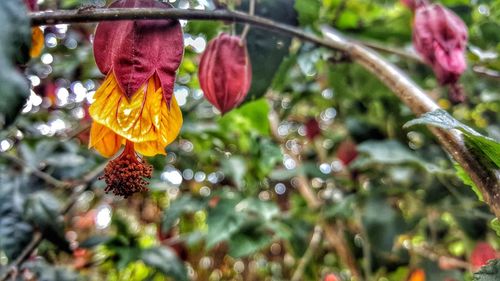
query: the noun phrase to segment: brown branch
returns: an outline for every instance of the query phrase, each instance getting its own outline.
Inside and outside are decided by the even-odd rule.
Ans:
[[[60,214],[64,216],[69,212],[72,207],[76,202],[82,193],[89,189],[90,189],[92,182],[101,174],[104,169],[106,163],[100,165],[90,172],[83,177],[82,180],[69,185],[75,189],[66,203],[60,211]],[[18,267],[28,259],[34,251],[44,239],[43,235],[39,232],[36,232],[33,236],[31,241],[25,247],[20,254],[12,263],[7,266],[8,269],[0,276],[0,281],[5,281],[16,274],[18,271]]]
[[[325,237],[329,244],[333,247],[340,258],[341,263],[348,268],[353,276],[357,280],[361,280],[361,274],[355,259],[354,255],[349,247],[344,235],[344,229],[342,224],[336,223],[334,227],[323,220],[319,221],[323,229]],[[296,163],[297,170],[299,170],[297,177],[297,190],[304,199],[311,210],[316,210],[323,206],[323,202],[318,197],[309,184],[309,181],[302,169],[302,163],[299,157],[295,156],[291,150],[289,154]],[[277,114],[275,111],[271,111],[268,117],[269,117],[270,128],[271,134],[275,141],[279,143],[283,150],[287,150],[284,144],[284,140],[278,133],[278,125],[279,119]]]
[[[317,254],[318,247],[320,246],[322,238],[322,229],[320,225],[315,225],[312,236],[308,246],[304,254],[300,259],[294,272],[292,276],[291,281],[298,281],[303,280],[303,276],[305,269],[307,265],[313,257],[316,252]]]
[[[1,153],[0,156],[12,162],[16,165],[21,167],[25,169],[30,173],[36,176],[44,181],[50,185],[51,185],[57,188],[65,188],[69,185],[68,183],[55,178],[49,174],[42,171],[32,166],[22,159],[10,154],[6,153]]]
[[[322,29],[325,36],[337,44],[343,45],[343,49],[347,50],[348,55],[356,62],[363,66],[371,72],[396,94],[397,97],[402,101],[418,116],[424,113],[433,111],[440,108],[433,100],[428,97],[424,91],[394,65],[386,61],[373,51],[359,44],[347,40],[332,28],[324,26]],[[441,145],[467,172],[470,176],[483,195],[484,199],[490,206],[497,218],[500,218],[500,171],[486,166],[466,147],[462,134],[455,130],[447,130],[431,127],[430,130],[437,138]]]
[[[107,9],[96,9],[88,11],[80,11],[76,10],[60,11],[38,12],[30,14],[32,25],[42,25],[63,23],[92,22],[108,20],[141,19],[156,19],[219,20],[247,23],[271,31],[290,35],[302,40],[307,41],[326,48],[347,53],[358,63],[370,71],[390,88],[417,116],[437,109],[440,107],[426,95],[424,91],[393,65],[389,63],[374,52],[366,48],[362,44],[347,40],[343,35],[328,27],[323,28],[324,35],[329,39],[323,39],[295,27],[275,22],[271,20],[255,16],[251,16],[244,13],[224,10],[206,11],[201,10],[134,8],[109,8]],[[471,177],[483,194],[485,201],[489,204],[496,216],[500,219],[500,171],[492,169],[482,164],[466,147],[462,135],[458,132],[432,128],[431,131],[450,155],[458,162]]]

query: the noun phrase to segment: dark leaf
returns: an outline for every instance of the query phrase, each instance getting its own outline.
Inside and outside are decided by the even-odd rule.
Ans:
[[[474,273],[473,277],[473,281],[495,281],[500,280],[500,262],[499,258],[494,260],[490,260],[488,264],[482,267],[478,272]]]
[[[252,85],[249,93],[246,99],[248,101],[259,98],[265,94],[272,82],[276,72],[284,58],[288,55],[291,41],[291,37],[269,32],[265,30],[252,27],[249,32],[246,39],[248,51],[251,59],[252,69]],[[295,26],[297,25],[297,15],[294,8],[294,1],[284,0],[257,0],[255,14],[259,16],[271,19],[278,22]],[[248,12],[248,0],[245,0],[237,10]],[[240,32],[242,27],[240,26]]]
[[[29,94],[29,84],[27,80],[18,69],[15,63],[26,63],[29,58],[29,50],[31,43],[31,31],[24,2],[20,0],[7,0],[5,1],[0,1],[0,24],[2,27],[2,32],[0,32],[0,85],[3,85],[0,89],[0,128],[8,125],[13,122],[20,110]]]
[[[480,156],[483,161],[492,163],[496,168],[500,168],[500,143],[494,140],[480,134],[473,129],[466,125],[461,123],[444,110],[440,109],[432,112],[426,113],[420,117],[409,122],[404,125],[405,128],[418,124],[422,124],[434,126],[449,130],[454,129],[460,130],[464,134],[466,142],[476,155]]]
[[[203,198],[197,198],[190,195],[186,195],[180,197],[174,201],[171,202],[170,206],[166,209],[164,211],[161,228],[163,232],[168,232],[174,225],[177,219],[179,219],[183,214],[187,214],[196,212],[205,208],[208,202],[208,201]]]
[[[42,232],[45,238],[53,243],[65,251],[70,251],[68,241],[65,239],[63,219],[59,212],[60,212],[61,208],[59,201],[50,193],[43,191],[42,191],[31,194],[28,198],[25,204],[24,211],[24,217]]]
[[[189,280],[186,269],[183,263],[177,256],[173,251],[168,248],[162,247],[153,247],[155,248],[144,249],[141,254],[141,258],[145,264],[161,272],[167,276],[171,277],[175,280],[181,281],[185,280]]]
[[[10,181],[0,176],[1,185],[0,192],[0,251],[4,251],[9,259],[13,259],[19,255],[23,249],[31,240],[33,235],[33,227],[25,221],[22,216],[22,208],[25,198],[25,193],[20,191],[20,180]]]

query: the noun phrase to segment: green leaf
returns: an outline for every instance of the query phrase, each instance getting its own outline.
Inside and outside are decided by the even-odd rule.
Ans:
[[[321,4],[319,0],[295,0],[295,4],[294,7],[298,15],[299,22],[301,26],[305,26],[314,24],[317,20],[319,16],[319,12],[321,7]]]
[[[162,222],[162,231],[167,232],[173,227],[177,219],[181,217],[183,214],[187,214],[196,212],[205,208],[208,202],[206,199],[193,197],[190,195],[184,195],[175,200],[171,202],[170,206],[164,210]]]
[[[406,229],[405,222],[400,212],[398,212],[389,205],[386,202],[383,198],[377,197],[370,197],[370,198],[363,210],[362,221],[368,235],[368,239],[373,249],[385,252],[391,252],[396,237]]]
[[[217,205],[213,209],[209,209],[206,222],[208,226],[208,231],[206,241],[208,250],[220,242],[227,240],[242,227],[245,221],[244,214],[236,210],[236,206],[239,202],[239,198],[221,198]]]
[[[242,132],[256,132],[264,136],[268,136],[270,131],[269,126],[268,116],[269,112],[269,105],[266,99],[259,99],[248,103],[237,109],[233,110],[222,117],[219,121],[219,126],[223,128],[236,130]]]
[[[477,196],[479,200],[484,202],[484,200],[482,194],[478,188],[467,173],[465,171],[458,163],[454,163],[454,166],[456,170],[456,175],[461,179],[464,184],[470,186],[474,192]]]
[[[68,241],[65,239],[64,230],[64,225],[63,218],[60,214],[61,207],[59,201],[50,193],[44,191],[40,191],[30,195],[25,203],[24,214],[25,219],[41,230],[45,238],[53,243],[63,250],[70,252]]]
[[[247,171],[247,166],[245,160],[241,157],[237,156],[233,156],[228,159],[223,159],[222,164],[222,168],[223,172],[231,178],[237,187],[241,189],[243,187],[244,181],[243,179]]]
[[[25,199],[25,193],[20,190],[20,179],[9,181],[1,175],[0,177],[0,181],[2,185],[0,189],[0,251],[3,251],[9,259],[13,259],[19,255],[27,244],[31,241],[33,234],[33,227],[22,218],[23,206]]]
[[[432,164],[428,163],[416,156],[414,152],[404,146],[400,142],[393,140],[385,140],[381,141],[365,141],[357,146],[358,151],[367,155],[369,157],[364,161],[355,161],[351,167],[357,167],[372,164],[395,165],[405,164],[409,163],[416,164],[426,169],[434,169]]]
[[[29,269],[29,271],[33,273],[37,280],[46,280],[69,281],[73,281],[84,280],[83,276],[80,275],[76,272],[68,267],[60,266],[54,266],[48,263],[43,260],[37,260],[33,261],[29,261],[24,265],[23,269]]]
[[[500,238],[500,220],[499,222],[498,218],[494,218],[490,223],[491,228],[496,232],[497,236],[499,236]]]
[[[500,259],[496,259],[494,260],[490,260],[487,265],[483,266],[482,268],[473,275],[473,281],[496,281],[500,280]]]
[[[473,129],[466,125],[461,123],[444,110],[440,109],[426,113],[417,118],[406,123],[403,127],[406,128],[419,124],[429,125],[438,127],[449,130],[454,129],[460,130],[464,135],[466,144],[471,148],[472,152],[479,156],[483,160],[494,165],[497,169],[500,168],[500,143],[492,139],[480,134]]]
[[[268,88],[271,84],[275,75],[282,61],[289,53],[289,49],[292,37],[269,32],[258,28],[252,27],[247,35],[247,46],[252,66],[252,85],[248,95],[245,101],[250,101],[261,97],[266,93]],[[297,26],[297,15],[294,6],[294,1],[286,0],[256,0],[256,6],[255,15],[293,26]],[[244,0],[237,10],[248,12],[248,0]],[[241,33],[242,25],[238,29]]]
[[[171,277],[175,280],[183,281],[184,280],[189,280],[186,269],[183,263],[171,249],[164,247],[153,247],[155,248],[144,249],[141,254],[141,258],[145,264],[161,272],[167,276]]]
[[[261,229],[247,229],[248,231],[238,233],[232,236],[229,242],[229,253],[232,257],[239,258],[247,256],[256,252],[264,248],[269,245],[272,241],[272,236],[267,233]]]
[[[0,26],[2,26],[2,32],[0,32],[0,86],[0,118],[0,128],[10,125],[15,119],[29,94],[29,85],[28,81],[18,69],[15,63],[26,63],[29,58],[29,50],[31,43],[31,30],[24,3],[20,0],[7,0],[5,1],[0,1]]]

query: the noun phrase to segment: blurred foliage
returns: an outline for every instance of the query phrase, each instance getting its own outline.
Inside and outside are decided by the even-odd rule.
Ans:
[[[500,136],[500,98],[497,75],[500,70],[500,1],[442,0],[468,24],[470,35],[468,50],[469,69],[460,81],[467,95],[467,102],[452,106],[428,67],[408,58],[385,52],[381,54],[411,76],[446,111],[432,112],[418,119],[373,75],[334,52],[253,27],[247,37],[254,78],[251,95],[245,104],[222,117],[204,100],[197,79],[199,57],[207,41],[221,32],[240,32],[242,27],[223,22],[193,21],[183,22],[186,49],[175,87],[175,94],[184,114],[184,123],[180,138],[167,148],[167,155],[147,159],[156,168],[148,192],[123,199],[104,193],[103,181],[93,181],[89,190],[84,190],[65,217],[59,213],[80,188],[79,180],[106,160],[87,148],[90,119],[86,111],[93,94],[103,79],[95,65],[91,45],[94,24],[44,26],[45,46],[42,56],[30,60],[25,66],[13,66],[21,50],[26,51],[27,18],[22,9],[9,13],[9,6],[18,1],[0,1],[0,21],[4,31],[0,36],[0,110],[11,122],[17,113],[18,104],[25,104],[15,123],[0,132],[0,277],[38,232],[46,238],[17,271],[19,280],[290,280],[301,263],[305,266],[300,280],[321,280],[331,272],[341,280],[354,280],[356,273],[364,280],[406,280],[415,269],[423,269],[428,281],[498,280],[498,259],[476,273],[471,272],[470,255],[477,243],[485,241],[496,249],[500,249],[499,224],[483,201],[478,200],[469,176],[450,159],[425,127],[404,124],[428,124],[462,131],[474,152],[498,168],[498,140]],[[293,25],[318,35],[320,25],[329,24],[352,38],[411,53],[411,14],[399,1],[379,0],[307,0],[281,1],[257,0],[257,14]],[[103,6],[106,1],[46,0],[40,1],[40,9],[77,9],[90,5]],[[177,0],[174,5],[180,8],[215,8],[213,1]],[[323,229],[323,237],[315,247],[310,240],[316,225]],[[243,11],[247,9],[248,1],[218,1]],[[316,120],[320,134],[307,138],[309,120]],[[76,187],[71,189],[39,177],[40,173]],[[318,207],[312,206],[303,189],[309,189]],[[346,151],[345,141],[355,143],[355,151]],[[31,93],[26,85],[26,77],[31,83]],[[17,72],[23,68],[25,79]]]

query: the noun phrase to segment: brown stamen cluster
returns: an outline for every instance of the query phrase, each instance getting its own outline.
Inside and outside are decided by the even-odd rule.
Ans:
[[[105,192],[107,193],[111,191],[116,195],[126,198],[135,193],[147,191],[148,181],[144,178],[151,178],[153,169],[152,166],[147,163],[142,159],[138,157],[133,149],[133,144],[127,142],[125,149],[119,157],[109,162],[104,171],[104,175],[100,178],[105,180],[106,184]]]

